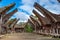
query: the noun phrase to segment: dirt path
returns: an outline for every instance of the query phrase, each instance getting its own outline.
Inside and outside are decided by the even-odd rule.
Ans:
[[[31,33],[13,33],[11,34],[7,34],[4,38],[0,39],[1,40],[58,40],[60,39],[50,37],[46,37],[44,36]]]

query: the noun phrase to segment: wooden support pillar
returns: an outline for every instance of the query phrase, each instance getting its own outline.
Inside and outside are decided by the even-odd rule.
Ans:
[[[58,22],[56,25],[57,29],[56,27],[57,35],[59,34],[59,29],[60,27]]]
[[[2,17],[1,15],[0,24],[0,33],[1,35],[2,26],[1,28],[2,22]]]
[[[48,31],[50,31],[49,34],[51,34],[51,29]]]
[[[55,28],[53,28],[53,34],[55,34]]]
[[[58,35],[58,28],[56,30]]]
[[[37,31],[36,28],[36,21],[35,24],[35,33]]]

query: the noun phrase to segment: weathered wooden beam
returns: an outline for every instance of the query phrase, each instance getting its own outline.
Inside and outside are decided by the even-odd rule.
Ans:
[[[2,18],[3,20],[1,21],[4,21],[5,24],[9,19],[10,17],[11,19],[11,16],[15,14],[18,10],[16,9],[11,12],[7,14]]]

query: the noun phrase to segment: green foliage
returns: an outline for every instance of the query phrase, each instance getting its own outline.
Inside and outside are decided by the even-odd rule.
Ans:
[[[27,24],[25,27],[26,32],[33,32],[33,27],[32,29],[31,25]]]

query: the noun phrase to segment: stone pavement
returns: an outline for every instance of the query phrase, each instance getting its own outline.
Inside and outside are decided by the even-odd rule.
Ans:
[[[31,33],[10,33],[12,34],[7,34],[4,38],[0,39],[1,40],[60,40],[60,39],[56,38],[48,37],[44,36]]]

